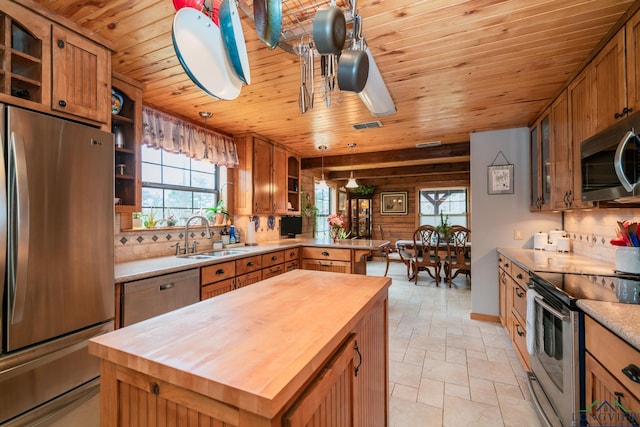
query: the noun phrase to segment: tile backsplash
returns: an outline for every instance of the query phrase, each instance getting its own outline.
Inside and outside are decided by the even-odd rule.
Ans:
[[[175,255],[175,243],[184,243],[184,227],[159,228],[147,229],[138,229],[127,231],[120,231],[120,215],[116,214],[114,237],[115,263]],[[278,217],[274,217],[274,221],[269,222],[269,216],[259,217],[259,225],[255,233],[256,243],[263,243],[280,239]],[[220,233],[224,227],[211,227],[213,239],[206,239],[206,231],[204,226],[190,226],[190,241],[198,241],[198,251],[211,249],[213,240],[220,240]],[[233,222],[241,237],[241,242],[246,241],[249,216],[235,216]]]
[[[617,236],[617,221],[640,221],[640,209],[620,208],[612,208],[610,209],[603,209],[583,210],[568,212],[564,212],[564,229],[568,234],[572,241],[572,251],[576,253],[610,262],[615,264],[615,255],[617,247],[611,245],[608,241]]]

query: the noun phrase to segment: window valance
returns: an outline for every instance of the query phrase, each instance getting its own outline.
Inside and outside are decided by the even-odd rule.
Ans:
[[[230,168],[238,167],[238,158],[235,144],[232,138],[190,123],[143,105],[142,118],[142,144],[161,149],[174,153],[182,153],[192,158],[205,161]]]

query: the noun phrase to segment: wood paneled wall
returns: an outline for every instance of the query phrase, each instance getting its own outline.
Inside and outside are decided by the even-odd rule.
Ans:
[[[392,243],[400,239],[412,239],[413,232],[419,223],[418,216],[417,196],[420,189],[425,188],[456,187],[470,187],[470,180],[463,180],[435,181],[430,177],[420,177],[413,179],[403,177],[371,181],[357,181],[361,184],[374,185],[375,191],[372,201],[372,211],[373,239],[389,239]],[[407,215],[381,215],[380,198],[380,192],[389,192],[407,191],[408,209]],[[314,179],[320,179],[320,174],[313,170],[303,170],[301,178],[302,186],[313,199]],[[312,229],[311,221],[304,217],[303,222],[303,232],[311,233]],[[380,226],[384,229],[384,236],[381,235]],[[344,182],[338,184],[344,186]]]

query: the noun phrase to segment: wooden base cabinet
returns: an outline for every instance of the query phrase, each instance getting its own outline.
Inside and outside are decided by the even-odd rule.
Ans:
[[[613,426],[637,426],[640,422],[640,384],[624,373],[634,366],[640,365],[640,352],[590,317],[585,315],[585,406],[587,411],[585,415],[588,425]]]
[[[514,346],[524,368],[529,371],[529,355],[526,348],[526,326],[527,306],[526,301],[527,283],[529,275],[527,271],[499,252],[498,269],[499,305],[500,321],[505,328]]]
[[[388,278],[369,278],[365,284],[353,276],[319,278],[308,272],[292,273],[299,284],[293,287],[284,279],[272,279],[267,287],[258,287],[256,292],[237,292],[222,304],[214,300],[200,303],[200,309],[180,313],[180,319],[195,326],[172,341],[160,336],[136,338],[139,332],[124,328],[109,336],[94,339],[90,344],[90,353],[101,358],[101,409],[103,426],[173,425],[260,427],[291,426],[334,426],[383,427],[389,425],[388,412]],[[303,295],[318,288],[319,281],[327,292],[317,314],[304,323],[287,329],[293,343],[271,342],[277,348],[277,355],[268,356],[269,350],[255,354],[255,347],[266,345],[268,332],[253,330],[250,325],[274,324],[273,334],[279,337],[281,323],[294,324],[295,318],[314,308],[309,306],[294,310],[277,310],[265,304],[253,313],[238,314],[234,307],[263,300],[268,295],[284,308],[303,299]],[[171,336],[180,330],[171,317],[175,312],[146,325],[151,330],[167,325],[159,335]],[[322,315],[328,307],[339,305],[345,310],[342,316]],[[331,284],[342,279],[348,293],[333,293]],[[219,342],[227,343],[229,356],[220,355]],[[254,374],[235,378],[239,366]],[[341,326],[329,329],[325,326],[338,318]],[[218,322],[228,321],[228,330],[220,330]],[[285,366],[269,366],[274,357]],[[305,348],[317,348],[318,352],[303,354]],[[214,333],[210,341],[203,339],[203,335]],[[278,313],[285,318],[271,317],[267,313]]]

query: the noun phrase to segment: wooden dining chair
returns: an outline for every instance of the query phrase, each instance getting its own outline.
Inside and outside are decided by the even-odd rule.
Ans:
[[[384,276],[386,277],[388,273],[389,267],[390,262],[401,262],[405,264],[407,268],[407,277],[410,278],[411,277],[410,260],[403,256],[402,252],[398,249],[394,243],[390,243],[390,244],[382,249],[384,256],[386,260],[386,266]],[[383,227],[379,226],[380,235],[381,240],[387,240],[385,237],[385,233]]]
[[[426,271],[436,282],[436,286],[439,286],[441,262],[438,252],[438,248],[440,244],[440,237],[436,228],[430,225],[424,225],[416,229],[413,235],[413,249],[405,249],[412,252],[410,260],[411,262],[410,270],[412,271],[414,282],[417,286],[419,271]]]
[[[444,261],[444,271],[446,279],[450,288],[453,279],[459,274],[463,272],[469,279],[471,276],[471,269],[470,248],[468,244],[470,237],[470,229],[463,226],[455,225],[445,234],[445,240],[447,248],[447,252]],[[457,271],[452,275],[453,270]]]

